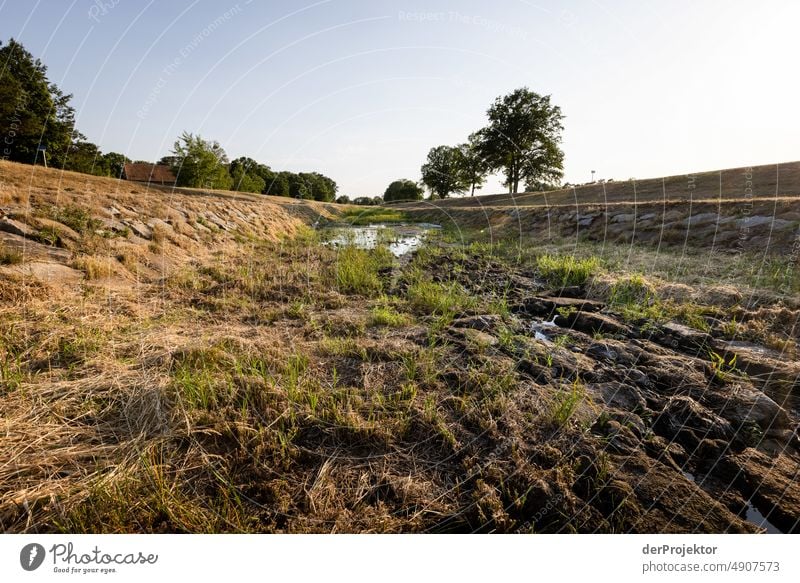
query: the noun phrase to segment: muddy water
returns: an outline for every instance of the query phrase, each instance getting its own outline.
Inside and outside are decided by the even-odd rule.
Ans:
[[[398,258],[409,254],[421,247],[424,243],[427,235],[432,231],[440,229],[439,225],[425,223],[405,224],[382,224],[378,223],[365,226],[347,226],[327,227],[322,230],[324,244],[336,247],[352,245],[364,249],[372,249],[380,245],[386,245],[391,253]]]

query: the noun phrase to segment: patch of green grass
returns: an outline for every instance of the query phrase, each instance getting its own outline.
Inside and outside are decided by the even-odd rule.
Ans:
[[[601,263],[598,257],[577,258],[572,255],[555,255],[547,254],[537,257],[536,262],[537,271],[541,277],[551,285],[561,287],[585,284],[591,276],[599,271],[601,267]]]
[[[555,397],[551,408],[549,417],[551,422],[560,427],[564,426],[574,413],[578,406],[585,396],[585,391],[583,386],[579,381],[575,381],[569,390],[560,390]]]
[[[345,221],[352,225],[367,225],[377,223],[395,223],[408,222],[408,215],[401,211],[393,209],[388,209],[380,207],[374,207],[372,208],[349,208],[345,210],[341,218]]]
[[[98,219],[92,217],[88,210],[74,205],[67,205],[61,208],[53,207],[50,212],[51,218],[65,225],[75,231],[82,234],[93,232],[102,227],[102,222]]]
[[[665,306],[657,296],[654,288],[639,273],[629,277],[618,280],[611,286],[609,298],[609,305],[614,309],[620,312],[624,320],[632,322],[643,320],[658,322],[663,322],[670,318]]]
[[[393,264],[393,256],[386,247],[377,247],[371,250],[360,249],[353,246],[346,246],[339,251],[334,269],[336,285],[341,292],[370,296],[379,293],[383,288],[383,282],[380,276],[380,270],[389,267]]]
[[[456,282],[439,283],[420,278],[410,284],[407,291],[407,297],[410,304],[413,308],[426,314],[443,317],[450,321],[456,314],[475,306],[476,300],[472,297]]]
[[[355,358],[364,361],[368,360],[369,356],[366,348],[354,338],[327,338],[322,341],[320,348],[326,355]]]
[[[399,328],[404,327],[410,324],[411,319],[408,315],[398,312],[394,307],[386,305],[377,305],[372,308],[368,322],[370,326],[383,326],[395,328]]]

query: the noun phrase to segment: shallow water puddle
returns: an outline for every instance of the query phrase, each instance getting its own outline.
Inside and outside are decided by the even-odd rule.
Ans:
[[[745,513],[745,520],[765,530],[767,534],[782,534],[782,531],[774,525],[753,505],[751,501],[748,501]],[[682,473],[687,479],[702,487],[702,480],[698,481],[696,476],[692,473],[684,470]]]
[[[364,249],[372,249],[380,245],[386,245],[390,252],[396,257],[401,257],[415,251],[423,245],[427,234],[432,230],[442,228],[438,225],[426,223],[406,224],[382,224],[378,223],[365,226],[347,226],[329,227],[324,229],[326,237],[324,244],[336,247],[352,245]]]
[[[746,511],[746,520],[760,527],[765,529],[767,534],[780,534],[783,532],[776,527],[757,509],[753,505],[749,500]]]

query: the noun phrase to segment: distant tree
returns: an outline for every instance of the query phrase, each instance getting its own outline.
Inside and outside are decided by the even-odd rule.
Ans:
[[[229,166],[229,170],[232,180],[232,190],[236,191],[258,193],[262,193],[266,186],[266,182],[263,176],[264,170],[269,171],[265,166],[262,171],[262,165],[251,158],[245,157],[241,157],[232,161]]]
[[[290,179],[294,174],[287,172],[274,173],[271,179],[265,177],[266,183],[263,193],[275,196],[290,196]]]
[[[559,107],[551,104],[550,96],[541,96],[524,87],[504,96],[498,97],[488,111],[489,125],[478,133],[480,151],[492,170],[502,170],[505,175],[505,183],[511,193],[517,193],[521,181],[528,180],[532,182],[551,182],[561,179],[563,166],[563,153],[560,149],[563,116]]]
[[[475,190],[483,185],[490,168],[488,162],[484,157],[480,145],[479,134],[470,134],[468,142],[458,146],[460,152],[459,165],[459,170],[462,180],[468,187],[470,191],[470,196],[474,196]]]
[[[542,181],[525,181],[525,192],[540,192],[558,190],[562,187],[559,184]]]
[[[341,195],[335,199],[335,202],[339,204],[351,204],[351,202],[350,198],[346,195]]]
[[[129,163],[132,161],[122,154],[114,152],[110,152],[102,155],[99,165],[102,175],[109,176],[116,178],[120,178],[125,164]]]
[[[61,165],[64,169],[83,173],[92,174],[103,175],[102,160],[99,148],[93,143],[83,140],[79,140],[70,145],[64,158]]]
[[[298,176],[303,185],[305,196],[302,198],[308,198],[319,201],[327,202],[334,201],[338,187],[335,181],[317,172],[301,173]]]
[[[432,194],[439,198],[446,198],[453,193],[463,192],[469,186],[465,183],[461,150],[457,147],[442,145],[433,148],[429,151],[426,163],[421,166],[422,183],[429,188]]]
[[[172,155],[168,155],[162,157],[156,164],[169,166],[174,167],[180,164],[180,157]],[[145,163],[149,164],[152,162],[144,161],[137,161],[134,163]]]
[[[362,197],[358,197],[353,200],[353,204],[360,205],[370,205],[374,204],[373,199],[369,197],[363,196]]]
[[[224,150],[218,142],[205,140],[188,132],[183,132],[179,139],[175,142],[172,152],[177,159],[172,167],[177,178],[176,185],[190,187],[229,190],[232,185],[232,180],[228,170],[228,160]]]
[[[0,158],[27,163],[33,163],[40,145],[46,148],[48,159],[53,166],[63,166],[70,153],[73,142],[83,141],[83,136],[74,133],[74,109],[70,106],[71,95],[65,95],[54,83],[50,83],[46,75],[46,66],[36,59],[17,41],[10,39],[7,45],[0,44],[0,135],[5,136],[0,146]]]
[[[401,201],[407,201],[422,200],[424,191],[416,182],[406,179],[398,179],[391,183],[387,188],[383,196],[384,202]]]

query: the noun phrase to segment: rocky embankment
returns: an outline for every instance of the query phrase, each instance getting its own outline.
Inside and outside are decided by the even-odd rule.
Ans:
[[[547,403],[555,398],[559,412],[569,403],[572,416],[540,442],[514,442],[520,458],[527,460],[519,471],[551,472],[529,500],[540,530],[663,532],[750,532],[758,530],[797,532],[800,527],[800,441],[798,437],[798,406],[800,391],[800,363],[792,353],[737,339],[724,332],[721,321],[706,317],[707,332],[673,321],[658,322],[626,318],[602,294],[585,285],[553,290],[530,272],[509,273],[473,258],[459,271],[462,284],[478,295],[489,288],[507,289],[512,315],[510,320],[489,314],[476,314],[453,321],[451,335],[465,347],[465,337],[513,358],[523,383],[530,382],[529,391]],[[787,326],[788,337],[797,339],[798,310],[776,307],[773,314],[741,307],[733,311],[741,321],[780,320]],[[566,458],[576,474],[568,479],[558,469]],[[509,321],[516,335],[514,341],[507,341]],[[577,517],[564,523],[564,516]]]

